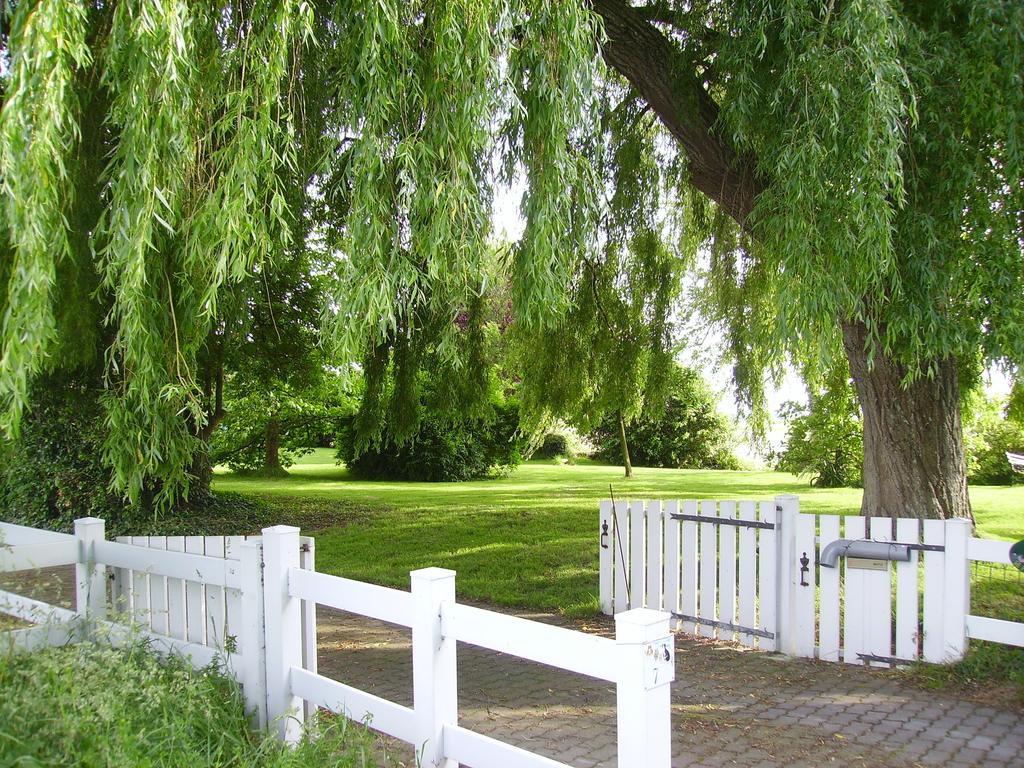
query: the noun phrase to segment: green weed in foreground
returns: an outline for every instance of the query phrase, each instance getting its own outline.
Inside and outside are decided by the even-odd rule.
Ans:
[[[260,738],[251,732],[238,685],[216,670],[193,671],[183,660],[162,661],[138,644],[122,650],[95,644],[80,644],[27,652],[0,650],[0,766],[81,766],[85,768],[112,766],[282,768],[328,765],[340,768],[363,768],[377,765],[369,732],[340,718],[320,724],[292,751],[269,736]]]

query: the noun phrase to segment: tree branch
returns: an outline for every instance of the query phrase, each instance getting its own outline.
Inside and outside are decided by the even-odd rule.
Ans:
[[[677,141],[688,160],[691,183],[709,197],[742,226],[750,213],[762,188],[756,176],[754,158],[739,155],[718,129],[719,108],[706,91],[693,66],[668,38],[645,18],[642,12],[622,0],[593,0],[594,10],[602,17],[608,40],[601,50],[607,64],[624,76],[650,106]]]

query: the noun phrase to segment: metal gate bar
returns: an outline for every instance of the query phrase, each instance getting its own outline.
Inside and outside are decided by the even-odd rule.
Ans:
[[[730,525],[740,527],[767,529],[773,530],[777,528],[777,524],[768,522],[725,518],[719,518],[700,515],[696,515],[677,513],[670,516],[673,519],[699,522],[720,525]]]

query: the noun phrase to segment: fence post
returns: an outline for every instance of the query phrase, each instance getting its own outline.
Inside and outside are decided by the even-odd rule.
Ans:
[[[233,634],[242,658],[243,669],[238,671],[243,690],[246,709],[250,714],[256,727],[262,731],[268,727],[265,654],[263,556],[262,544],[258,541],[244,541],[239,548],[241,591],[238,626],[227,625]],[[230,598],[225,590],[225,600]]]
[[[299,528],[279,525],[262,530],[264,574],[264,625],[266,649],[267,713],[270,724],[276,726],[279,737],[289,743],[296,743],[302,734],[303,714],[302,700],[292,694],[290,682],[291,668],[302,668],[302,633],[301,600],[289,595],[288,576],[290,569],[299,569]]]
[[[442,603],[453,605],[455,601],[455,571],[438,568],[427,568],[411,571],[412,610],[413,694],[416,729],[415,750],[420,759],[417,763],[425,768],[457,768],[457,762],[444,756],[443,725],[457,723],[457,687],[456,642],[454,638],[444,636],[442,629]]]
[[[610,500],[600,501],[599,518],[599,592],[600,608],[603,614],[610,615],[614,613],[612,601],[613,556],[614,532],[612,516],[613,512]]]
[[[308,600],[302,602],[302,615],[303,669],[315,674],[318,670],[317,647],[316,602]],[[311,537],[301,537],[300,542],[300,566],[303,570],[315,571],[315,540]],[[307,719],[312,719],[318,707],[314,703],[306,701],[304,705],[304,712]]]
[[[943,652],[945,662],[955,662],[963,658],[967,648],[966,625],[966,617],[970,611],[970,572],[967,554],[968,541],[971,534],[971,522],[964,517],[945,520],[944,584],[945,622],[944,633],[945,645]]]
[[[669,768],[671,759],[671,684],[675,676],[674,640],[670,632],[671,613],[640,608],[615,615],[616,641],[619,648],[619,676],[617,682],[618,765],[651,768]]]
[[[76,611],[91,621],[101,621],[106,619],[106,570],[104,565],[95,562],[94,543],[105,539],[105,522],[101,518],[87,517],[74,520],[74,534],[79,542],[79,556],[75,567],[76,579]]]
[[[791,656],[797,655],[798,636],[795,630],[795,597],[799,582],[799,573],[796,550],[796,523],[799,512],[799,497],[792,495],[782,495],[775,498],[776,509],[777,543],[776,551],[778,560],[776,579],[777,583],[776,595],[778,603],[776,625],[776,647],[778,651]]]

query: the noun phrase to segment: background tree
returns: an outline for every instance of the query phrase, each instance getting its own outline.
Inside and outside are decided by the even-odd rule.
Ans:
[[[633,462],[639,466],[696,469],[738,469],[740,464],[732,452],[733,444],[732,429],[728,418],[717,412],[717,398],[697,372],[677,365],[670,375],[669,393],[662,409],[655,413],[643,413],[625,428]],[[622,425],[615,414],[609,414],[589,436],[597,448],[595,456],[613,463],[621,456]]]
[[[1004,399],[988,397],[980,391],[972,393],[965,410],[965,448],[968,476],[971,483],[985,485],[1012,485],[1024,481],[1024,476],[1014,471],[1007,460],[1006,453],[1024,453],[1024,414],[1016,407],[1020,402],[1021,388],[1019,378],[1015,383],[1009,397]]]
[[[657,123],[640,101],[616,79],[609,79],[602,90],[602,116],[595,159],[602,192],[597,202],[598,218],[588,236],[595,238],[597,247],[584,247],[569,279],[566,311],[545,327],[517,326],[512,333],[522,379],[521,390],[527,422],[538,425],[553,418],[565,420],[584,433],[606,422],[616,424],[618,448],[627,479],[633,475],[627,428],[644,413],[653,414],[664,408],[671,385],[678,342],[675,321],[683,288],[682,275],[696,248],[685,217],[694,213],[680,198],[680,168],[659,153]]]
[[[840,366],[828,378],[823,388],[810,393],[808,406],[790,402],[784,406],[782,416],[788,423],[788,432],[776,468],[793,474],[810,476],[811,484],[820,487],[858,487],[862,484],[863,450],[863,430],[855,394],[844,366]]]

